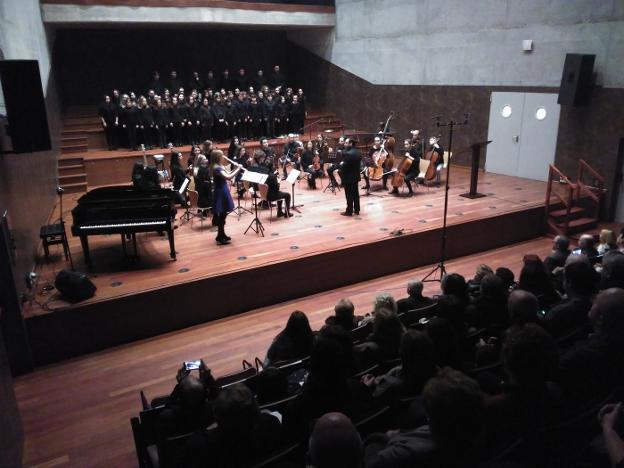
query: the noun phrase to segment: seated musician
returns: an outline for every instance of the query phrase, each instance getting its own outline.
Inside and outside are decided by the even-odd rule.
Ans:
[[[327,171],[330,182],[333,187],[340,187],[335,177],[335,171],[338,169],[343,158],[342,154],[345,148],[345,137],[341,136],[338,141],[337,147],[334,152],[333,162],[328,166]]]
[[[266,183],[268,187],[267,198],[269,202],[277,200],[277,217],[291,217],[290,208],[291,195],[287,192],[280,191],[280,183],[275,172],[271,171],[267,179]],[[285,202],[285,210],[282,209],[282,198]]]
[[[405,157],[408,157],[412,159],[412,163],[404,177],[404,181],[409,191],[408,196],[413,196],[413,190],[410,182],[416,180],[419,174],[420,159],[422,150],[420,144],[412,144],[412,140],[405,138],[404,143]],[[390,194],[398,195],[398,187],[394,187]]]
[[[361,188],[368,190],[370,189],[370,182],[368,172],[368,168],[374,165],[373,157],[381,148],[381,136],[375,136],[374,139],[373,146],[369,149],[367,157],[363,158],[363,167],[364,171],[363,173],[363,177],[365,181],[365,186]]]
[[[265,155],[265,164],[273,166],[275,163],[275,152],[273,148],[269,144],[268,138],[264,137],[260,138],[261,149]]]
[[[210,177],[207,158],[202,155],[198,160],[198,169],[195,178],[195,187],[198,194],[198,207],[209,207],[213,205],[212,182]]]
[[[308,141],[306,144],[306,148],[301,157],[301,166],[304,171],[309,174],[308,183],[310,189],[316,189],[316,179],[322,176],[322,164],[318,158],[320,158],[314,149],[314,145],[312,141]],[[316,164],[318,168],[314,168]]]
[[[436,168],[436,173],[442,169],[444,161],[443,156],[444,156],[444,152],[443,148],[439,144],[439,137],[431,136],[429,139],[429,147],[427,153],[429,155],[429,159],[437,159]]]
[[[298,145],[294,134],[289,134],[287,142],[283,148],[283,154],[280,159],[280,163],[282,167],[283,171],[283,179],[287,179],[287,173],[286,169],[289,164],[292,164],[293,160],[293,156],[295,155]]]
[[[185,172],[181,165],[182,157],[182,153],[178,152],[172,152],[170,162],[170,168],[175,199],[176,203],[184,206],[185,199],[179,191],[183,183],[186,178]]]

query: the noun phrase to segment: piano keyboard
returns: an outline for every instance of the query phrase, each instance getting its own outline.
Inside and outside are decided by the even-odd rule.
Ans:
[[[150,226],[165,225],[168,223],[165,221],[153,221],[149,222],[125,223],[104,224],[94,225],[88,225],[80,226],[79,229],[82,230],[107,229],[105,228],[122,228],[142,226]]]

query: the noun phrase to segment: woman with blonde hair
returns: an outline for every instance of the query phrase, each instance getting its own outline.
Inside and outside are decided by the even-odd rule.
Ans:
[[[612,230],[608,229],[601,229],[599,236],[599,245],[597,246],[598,254],[603,256],[607,251],[612,250],[616,250],[617,248],[616,238],[615,234]]]
[[[231,238],[225,234],[224,228],[227,215],[234,210],[234,205],[227,181],[236,176],[241,169],[241,165],[235,163],[235,169],[231,172],[226,170],[224,166],[226,162],[223,152],[219,150],[215,150],[210,153],[210,162],[209,166],[210,174],[214,184],[213,205],[214,221],[218,228],[218,234],[216,238],[217,244],[222,245],[230,244]]]

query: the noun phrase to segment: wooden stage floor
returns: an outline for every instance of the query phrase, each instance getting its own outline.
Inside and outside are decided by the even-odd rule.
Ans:
[[[154,233],[137,234],[140,262],[124,261],[119,236],[90,236],[93,270],[89,277],[97,287],[95,297],[73,305],[61,299],[58,293],[47,294],[42,288],[53,283],[58,270],[70,267],[62,256],[60,245],[51,247],[50,262],[39,262],[37,268],[39,279],[36,300],[24,309],[25,316],[30,317],[132,294],[223,274],[241,271],[395,237],[393,232],[400,229],[405,234],[421,232],[441,227],[444,203],[444,187],[418,187],[415,197],[405,197],[406,189],[398,198],[383,190],[380,182],[374,182],[372,195],[361,197],[362,215],[349,218],[338,215],[345,207],[344,193],[308,189],[304,180],[295,186],[295,202],[304,205],[291,219],[278,218],[269,223],[269,209],[259,210],[259,216],[265,228],[265,238],[250,231],[243,234],[254,216],[246,213],[239,217],[234,214],[228,216],[226,230],[233,240],[230,246],[218,246],[215,242],[216,233],[209,220],[203,222],[203,230],[199,219],[186,223],[179,223],[184,210],[178,209],[178,229],[174,230],[178,261],[170,260],[167,239]],[[489,196],[472,200],[458,196],[468,190],[469,172],[468,168],[452,166],[448,219],[449,225],[476,221],[507,213],[543,206],[546,183],[488,173],[480,173],[479,191]],[[87,271],[79,240],[69,234],[69,242],[76,270]],[[71,210],[81,194],[69,194],[64,197],[64,216],[69,230],[71,223]],[[392,262],[381,253],[370,262]],[[242,207],[253,208],[248,196],[241,203]],[[416,246],[417,249],[428,249],[433,246]]]
[[[136,467],[137,463],[129,420],[140,412],[139,390],[143,389],[150,398],[170,391],[174,387],[176,370],[184,360],[202,358],[217,376],[240,369],[242,359],[252,360],[256,356],[263,358],[274,336],[283,328],[292,310],[302,310],[307,314],[313,329],[319,329],[337,301],[344,297],[351,298],[359,314],[370,310],[374,297],[380,292],[387,291],[399,298],[404,296],[407,282],[413,278],[421,278],[431,269],[432,264],[419,268],[253,310],[246,313],[102,351],[38,369],[15,380],[15,389],[25,433],[24,467]],[[447,263],[448,270],[471,278],[478,264],[485,263],[494,268],[505,265],[519,275],[524,254],[538,254],[543,258],[550,252],[552,241],[547,238],[539,238],[453,260]],[[430,295],[439,293],[439,283],[426,283],[425,294]]]

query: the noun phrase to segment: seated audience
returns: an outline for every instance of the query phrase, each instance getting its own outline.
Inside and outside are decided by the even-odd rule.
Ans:
[[[478,293],[480,286],[481,281],[484,276],[488,274],[494,274],[493,270],[487,265],[481,264],[477,266],[475,274],[473,278],[467,282],[468,293],[472,295]]]
[[[427,383],[422,394],[429,424],[406,432],[372,435],[365,441],[364,468],[402,467],[472,467],[477,465],[484,433],[484,403],[478,384],[473,380],[462,373],[445,367]]]
[[[434,303],[433,299],[423,296],[423,282],[418,280],[413,280],[408,283],[407,290],[408,297],[397,301],[397,308],[399,313],[404,313],[408,311],[428,306]]]
[[[593,235],[589,234],[583,234],[579,239],[578,247],[571,252],[575,255],[582,254],[588,257],[592,261],[599,255],[597,250],[595,247],[595,240]]]
[[[503,281],[496,274],[488,273],[480,281],[480,293],[466,309],[466,321],[469,325],[479,329],[484,328],[494,335],[498,336],[502,330],[508,326],[509,321],[507,311],[507,296]]]
[[[558,354],[554,340],[548,333],[536,324],[527,324],[512,331],[507,337],[503,345],[501,357],[507,379],[503,394],[486,397],[485,403],[488,422],[489,437],[490,441],[509,441],[532,430],[555,422],[562,413],[561,395],[559,389],[551,382],[557,367]]]
[[[351,300],[347,299],[342,299],[335,305],[334,310],[335,314],[327,318],[325,322],[326,325],[338,325],[349,331],[355,328],[357,328],[362,318],[354,315],[355,308]]]
[[[355,346],[355,350],[361,366],[365,368],[376,363],[382,362],[398,358],[398,353],[401,337],[405,330],[404,326],[396,313],[388,309],[383,308],[375,312],[372,332],[364,342]]]
[[[600,273],[601,277],[600,284],[600,289],[606,289],[614,287],[624,288],[624,254],[618,251],[608,251],[605,255],[602,261],[602,268]]]
[[[569,257],[564,268],[564,288],[566,295],[564,299],[549,310],[543,320],[543,326],[555,337],[560,337],[573,330],[588,326],[588,320],[587,316],[592,304],[592,297],[597,289],[597,274],[588,259],[582,254]]]
[[[616,238],[615,234],[612,230],[608,229],[602,229],[599,234],[599,243],[596,250],[597,250],[598,255],[603,255],[607,252],[611,250],[617,250]]]
[[[349,418],[342,413],[332,412],[324,415],[317,420],[309,440],[309,454],[311,467],[316,468],[361,468],[363,452],[362,442],[356,428]]]
[[[621,427],[622,415],[622,402],[607,404],[601,409],[598,416],[601,425],[604,442],[612,467],[621,468],[624,466],[624,441],[621,435],[618,431],[618,426]]]
[[[446,318],[435,317],[425,322],[425,331],[427,335],[431,340],[433,345],[434,363],[439,367],[451,367],[455,369],[460,370],[464,368],[460,340],[456,330]]]
[[[187,444],[185,451],[185,462],[183,466],[191,468],[197,467],[216,466],[243,468],[249,466],[255,461],[276,451],[282,439],[282,431],[280,420],[276,415],[260,410],[251,391],[244,385],[239,383],[225,388],[214,401],[214,414],[217,424],[216,429],[205,430],[195,434]]]
[[[538,321],[538,314],[540,310],[539,302],[536,296],[528,291],[519,289],[514,291],[509,295],[508,304],[507,304],[510,321],[512,326],[519,327],[529,323],[534,323]]]
[[[600,292],[595,299],[589,313],[589,320],[594,332],[586,339],[578,342],[562,355],[560,360],[557,379],[565,393],[576,400],[584,402],[616,387],[621,384],[624,378],[624,290],[617,288],[610,288]]]
[[[507,293],[511,292],[511,290],[515,288],[516,285],[514,272],[508,268],[504,267],[500,267],[496,269],[495,273],[503,282],[504,288]]]
[[[314,334],[311,329],[307,316],[302,311],[294,311],[290,316],[285,327],[275,338],[269,348],[267,354],[265,361],[265,366],[269,366],[281,361],[286,361],[299,359],[310,356],[314,341]]]
[[[571,252],[569,248],[569,239],[563,235],[559,235],[554,238],[552,252],[548,255],[544,261],[544,264],[549,273],[553,273],[556,268],[563,268],[566,260]]]
[[[518,288],[532,293],[537,297],[542,309],[546,310],[561,299],[557,292],[543,263],[537,256],[525,256],[524,261],[524,265],[520,274]]]

